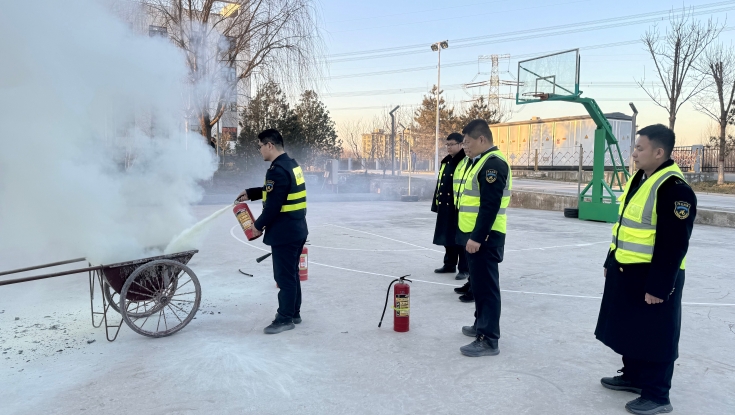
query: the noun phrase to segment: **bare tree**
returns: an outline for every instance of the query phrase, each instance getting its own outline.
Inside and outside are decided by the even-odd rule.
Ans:
[[[735,121],[735,50],[732,46],[726,47],[721,44],[717,44],[710,47],[705,53],[699,68],[703,76],[709,79],[709,86],[704,94],[700,95],[695,102],[695,108],[711,118],[716,122],[719,128],[716,143],[719,148],[718,165],[718,184],[724,184],[724,166],[727,149],[727,125]]]
[[[362,144],[362,134],[366,132],[364,122],[362,119],[353,119],[342,123],[339,127],[339,136],[348,147],[349,152],[361,163],[364,157],[364,154]]]
[[[653,60],[661,84],[657,85],[652,83],[649,88],[645,86],[645,79],[636,82],[656,104],[666,110],[669,115],[669,128],[674,129],[677,114],[683,104],[703,90],[708,85],[703,77],[694,76],[695,66],[699,58],[713,40],[717,38],[724,26],[718,24],[710,19],[705,23],[692,19],[692,12],[684,9],[680,12],[671,12],[669,20],[670,26],[662,36],[657,26],[652,27],[641,39]]]
[[[166,34],[172,42],[184,51],[189,73],[189,81],[193,88],[189,100],[193,114],[199,122],[201,134],[212,144],[212,129],[227,110],[232,111],[236,103],[236,91],[250,92],[250,83],[254,76],[259,80],[273,80],[286,87],[303,87],[314,79],[319,67],[317,58],[321,43],[315,22],[316,16],[310,0],[143,0],[145,12],[153,18],[154,24],[166,29]]]

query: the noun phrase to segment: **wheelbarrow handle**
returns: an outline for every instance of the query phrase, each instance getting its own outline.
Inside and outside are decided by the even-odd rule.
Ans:
[[[76,259],[62,261],[41,265],[18,269],[0,272],[0,276],[8,275],[16,273],[46,268],[73,263],[85,261],[87,260],[84,258],[78,258]]]
[[[100,270],[104,268],[104,266],[96,266],[94,267],[90,267],[59,272],[30,277],[21,278],[9,280],[0,281],[0,286],[32,281],[56,277],[81,273],[92,271]]]

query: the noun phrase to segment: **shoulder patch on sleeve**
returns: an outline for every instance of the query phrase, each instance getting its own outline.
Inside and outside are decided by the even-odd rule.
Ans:
[[[271,180],[267,180],[265,185],[265,189],[267,192],[271,192],[272,191],[275,184],[275,181]]]
[[[686,219],[689,215],[690,214],[691,204],[687,202],[683,201],[676,201],[675,204],[675,210],[674,212],[677,217],[682,220]]]
[[[497,180],[498,174],[497,170],[493,169],[487,169],[485,173],[485,178],[487,182],[491,184],[495,182]]]

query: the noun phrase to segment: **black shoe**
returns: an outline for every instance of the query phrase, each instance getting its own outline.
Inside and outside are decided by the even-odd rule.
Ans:
[[[471,303],[475,302],[474,296],[471,291],[460,296],[459,299],[462,302],[467,303]]]
[[[458,294],[465,294],[469,292],[471,288],[471,285],[469,281],[468,280],[462,287],[454,288],[454,292]]]
[[[663,413],[669,413],[673,411],[673,406],[669,403],[661,404],[663,403],[658,403],[642,398],[638,398],[625,404],[625,408],[628,412],[639,415],[651,415]]]
[[[456,269],[455,267],[447,267],[446,265],[442,267],[434,270],[435,273],[453,273],[457,270]]]
[[[293,318],[292,320],[294,324],[300,324],[302,321],[300,314],[297,313]]]
[[[475,326],[474,325],[472,326],[463,326],[462,329],[462,333],[467,336],[470,337],[477,337],[477,334]]]
[[[617,371],[623,375],[612,377],[606,377],[601,379],[601,383],[603,387],[613,390],[620,391],[633,392],[631,393],[641,394],[642,390],[641,388],[636,386],[633,382],[625,378],[625,374],[623,372],[624,369],[622,369]]]
[[[268,326],[264,330],[264,334],[275,334],[295,328],[292,318],[288,318],[284,317],[278,313],[276,313],[274,321]]]
[[[472,357],[489,356],[494,356],[499,354],[499,350],[497,340],[486,339],[483,335],[478,335],[476,340],[469,344],[460,348],[461,353],[466,356]]]
[[[455,280],[463,280],[468,278],[469,277],[469,273],[467,272],[460,272],[455,276]]]

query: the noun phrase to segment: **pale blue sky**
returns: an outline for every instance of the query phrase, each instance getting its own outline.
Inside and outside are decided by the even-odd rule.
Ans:
[[[448,1],[376,0],[366,1],[320,0],[321,26],[329,60],[327,77],[320,89],[324,100],[338,124],[346,120],[360,118],[368,121],[388,107],[418,105],[424,92],[413,92],[418,89],[427,91],[436,81],[437,54],[429,49],[432,42],[448,39],[450,47],[442,52],[442,87],[446,86],[445,97],[450,103],[470,100],[470,95],[458,85],[489,79],[490,63],[476,64],[479,55],[511,54],[510,61],[501,61],[501,79],[513,80],[508,70],[515,76],[518,60],[563,49],[581,48],[581,82],[584,95],[597,99],[603,111],[631,113],[628,102],[633,101],[639,109],[639,125],[668,122],[666,112],[650,102],[644,92],[633,84],[636,79],[654,80],[653,63],[639,42],[611,47],[584,49],[585,47],[637,40],[654,23],[649,20],[658,18],[664,28],[668,17],[654,13],[693,5],[697,12],[705,12],[695,18],[706,19],[711,16],[730,27],[735,26],[735,1],[699,0],[636,0],[601,1],[597,0],[468,0]],[[548,117],[584,114],[582,106],[565,103],[546,103],[517,106],[510,101],[505,101],[513,110],[512,120],[528,119],[533,116]],[[686,104],[679,115],[676,128],[679,143],[699,143],[710,124],[706,117],[693,111],[691,104]],[[364,73],[422,68],[426,69],[388,74],[351,77],[344,76]],[[720,41],[731,44],[735,38],[735,30],[728,30],[720,36]],[[365,54],[341,55],[377,49],[376,55],[393,55],[364,59]],[[488,36],[519,31],[532,31],[495,39]],[[537,29],[563,25],[569,26],[540,34]],[[580,23],[616,18],[608,22],[585,26]],[[388,90],[408,89],[407,92],[388,94]],[[500,93],[516,93],[504,86]],[[472,37],[485,37],[474,41],[460,41]],[[638,17],[625,20],[618,19],[632,14]],[[605,29],[579,30],[604,25]],[[486,43],[478,46],[463,46],[470,43]],[[426,45],[415,48],[400,48],[413,45]],[[593,86],[601,81],[609,85]]]

